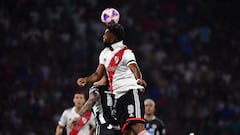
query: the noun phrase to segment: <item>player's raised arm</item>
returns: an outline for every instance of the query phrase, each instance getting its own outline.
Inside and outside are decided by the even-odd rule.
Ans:
[[[89,98],[83,106],[80,111],[79,114],[81,116],[92,109],[93,105],[95,104],[99,97],[99,94],[94,92],[91,92],[89,96]]]
[[[105,72],[105,68],[104,65],[100,64],[95,72],[89,76],[80,78],[77,80],[77,84],[81,87],[85,86],[87,83],[92,83],[97,81],[101,79],[103,76]]]

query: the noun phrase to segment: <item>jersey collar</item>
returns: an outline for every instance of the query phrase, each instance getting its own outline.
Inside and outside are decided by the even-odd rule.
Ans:
[[[110,46],[114,49],[114,50],[121,47],[126,46],[123,44],[123,40],[120,41],[115,43]]]
[[[76,113],[75,109],[75,105],[73,108],[72,106],[72,112],[75,113]]]

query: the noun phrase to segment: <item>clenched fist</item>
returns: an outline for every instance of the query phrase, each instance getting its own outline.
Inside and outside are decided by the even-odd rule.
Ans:
[[[68,125],[68,128],[72,129],[77,126],[77,123],[79,119],[79,117],[75,117]]]
[[[80,78],[77,80],[77,84],[81,87],[85,86],[87,83],[87,78],[85,76],[84,78]]]
[[[143,86],[145,89],[147,86],[147,82],[146,84],[145,80],[141,79],[137,79],[137,84]]]

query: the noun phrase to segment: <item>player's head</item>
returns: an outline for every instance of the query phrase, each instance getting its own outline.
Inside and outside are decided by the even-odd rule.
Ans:
[[[122,25],[118,24],[111,24],[107,25],[107,26],[103,36],[103,42],[105,46],[106,47],[110,47],[111,45],[112,44],[117,42],[123,40],[124,36],[124,29]]]
[[[146,99],[144,100],[145,112],[146,115],[151,115],[155,113],[155,102],[151,99]]]
[[[75,91],[74,93],[73,102],[76,108],[77,107],[82,107],[86,100],[85,95],[85,94],[79,91]]]

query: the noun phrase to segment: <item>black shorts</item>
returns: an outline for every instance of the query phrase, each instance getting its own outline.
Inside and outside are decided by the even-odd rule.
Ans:
[[[145,122],[143,118],[144,114],[143,97],[143,92],[137,89],[134,89],[130,90],[124,95],[117,100],[116,107],[117,118],[119,122],[121,129],[122,133],[125,129],[130,129],[130,126],[137,123],[143,123]]]
[[[105,124],[97,125],[95,133],[95,135],[121,135],[121,131],[119,127],[118,128],[113,126],[113,125],[106,123]]]

